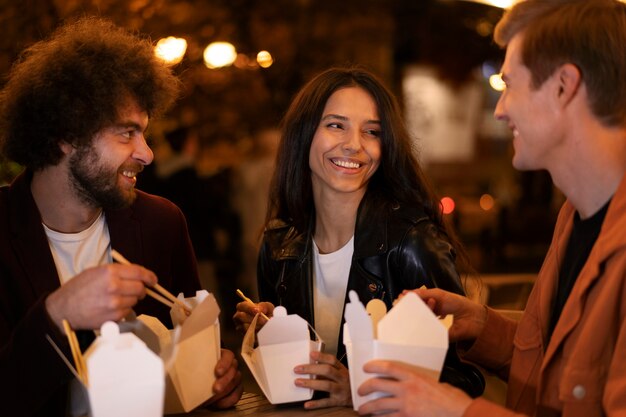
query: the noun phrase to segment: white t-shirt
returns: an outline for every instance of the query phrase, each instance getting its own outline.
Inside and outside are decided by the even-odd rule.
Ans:
[[[104,214],[102,212],[99,217],[86,229],[77,233],[62,233],[53,230],[44,225],[50,248],[57,270],[61,284],[65,284],[74,276],[88,268],[109,263],[111,262],[110,249],[110,237]]]
[[[55,231],[43,225],[47,236],[50,249],[54,260],[61,285],[66,283],[77,274],[88,268],[104,264],[111,263],[110,246],[110,237],[104,214],[103,213],[86,229],[77,233],[63,233]],[[89,405],[86,392],[78,380],[74,379],[70,385],[70,415],[75,416],[87,415],[89,411]]]
[[[314,256],[314,285],[314,305],[315,329],[325,343],[325,352],[336,355],[338,342],[339,331],[343,316],[343,309],[354,247],[354,235],[345,246],[330,254],[320,254],[317,246],[313,240]]]

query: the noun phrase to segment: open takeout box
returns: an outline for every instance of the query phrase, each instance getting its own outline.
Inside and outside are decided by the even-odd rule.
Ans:
[[[155,317],[143,315],[139,316],[132,331],[145,341],[149,348],[160,355],[165,365],[166,375],[165,386],[164,414],[170,414],[188,412],[205,402],[214,395],[213,386],[215,379],[215,368],[221,354],[219,316],[220,310],[214,295],[204,290],[196,291],[196,297],[184,298],[181,293],[178,297],[193,308],[188,318],[181,309],[175,305],[170,312],[174,326],[173,330],[168,329]]]
[[[256,334],[256,324],[259,314],[254,317],[244,337],[241,352],[243,358],[262,391],[270,403],[276,404],[308,400],[312,398],[313,390],[295,386],[294,380],[305,376],[295,374],[293,370],[295,366],[307,363],[311,363],[310,352],[322,350],[322,341],[306,321],[296,314],[288,315],[285,307],[279,306],[274,309],[273,316]],[[314,332],[316,340],[311,340],[310,328]],[[255,349],[255,339],[258,339],[258,345]]]
[[[428,375],[438,380],[448,348],[448,329],[452,322],[452,316],[439,320],[425,303],[414,293],[410,292],[405,295],[385,314],[378,320],[369,316],[368,311],[360,301],[356,292],[350,291],[349,296],[350,302],[346,304],[345,312],[344,337],[348,360],[353,405],[355,410],[365,402],[382,397],[382,393],[376,392],[363,397],[357,393],[359,386],[368,379],[376,376],[363,372],[363,365],[373,359],[385,359],[405,362],[418,367]]]

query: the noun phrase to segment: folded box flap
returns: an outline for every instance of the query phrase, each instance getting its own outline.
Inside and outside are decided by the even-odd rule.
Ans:
[[[215,298],[212,293],[208,293],[205,289],[197,292],[197,297],[185,298],[193,307],[193,309],[190,315],[181,326],[180,342],[181,342],[208,327],[217,323],[220,309]]]
[[[291,342],[295,341],[310,340],[310,334],[308,328],[308,322],[296,314],[288,315],[286,310],[283,306],[279,306],[274,309],[273,316],[263,327],[257,334],[258,342],[260,346],[264,345],[279,344]]]
[[[344,332],[344,344],[348,339],[353,343],[369,341],[373,341],[374,337],[372,325],[372,321],[366,309],[359,299],[357,294],[353,289],[349,293],[350,302],[346,304],[344,316],[348,332]]]
[[[120,332],[131,332],[141,339],[152,351],[158,355],[160,355],[162,350],[166,345],[171,343],[169,332],[168,330],[157,318],[143,314],[132,320],[126,320],[119,323]]]
[[[243,339],[241,351],[241,356],[251,372],[257,383],[267,398],[270,400],[271,396],[262,364],[260,360],[257,356],[254,347],[256,336],[256,324],[259,314],[257,314],[252,321],[245,334]]]
[[[393,343],[403,345],[417,345],[447,348],[448,344],[448,330],[439,320],[422,299],[413,292],[408,292],[380,321],[378,327],[378,340],[388,343]]]

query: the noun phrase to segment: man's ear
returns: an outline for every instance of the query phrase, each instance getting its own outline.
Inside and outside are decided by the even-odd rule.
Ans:
[[[73,145],[63,140],[62,139],[59,143],[59,146],[64,155],[68,155],[73,151],[74,147]]]
[[[558,91],[558,100],[564,105],[568,104],[578,93],[582,80],[581,71],[574,65],[569,63],[563,65],[557,69]]]

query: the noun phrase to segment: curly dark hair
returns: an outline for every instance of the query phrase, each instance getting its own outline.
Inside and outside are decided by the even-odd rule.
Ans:
[[[25,50],[10,72],[8,81],[0,94],[0,150],[4,156],[33,170],[57,164],[63,156],[58,143],[64,141],[78,147],[88,145],[97,132],[115,122],[120,108],[132,98],[151,118],[160,115],[172,105],[178,94],[180,82],[166,65],[155,57],[153,46],[148,39],[141,38],[101,18],[89,17],[60,27],[47,39],[39,42]]]

